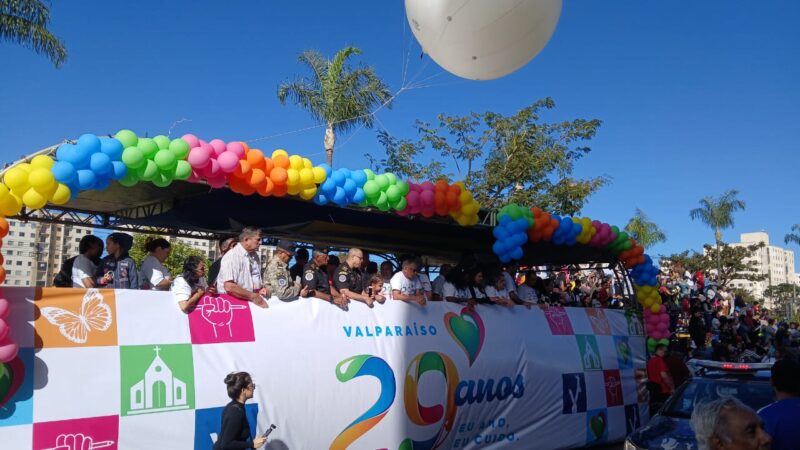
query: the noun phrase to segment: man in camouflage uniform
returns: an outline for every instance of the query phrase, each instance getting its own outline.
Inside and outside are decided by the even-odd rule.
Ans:
[[[269,286],[272,293],[282,301],[290,301],[295,300],[300,296],[308,296],[308,288],[304,287],[292,280],[288,266],[288,263],[294,254],[293,246],[287,241],[282,240],[278,243],[276,252],[267,267],[264,276],[265,285]]]

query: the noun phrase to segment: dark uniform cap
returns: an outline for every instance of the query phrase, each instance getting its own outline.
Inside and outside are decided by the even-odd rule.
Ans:
[[[277,248],[288,253],[290,256],[294,256],[295,252],[294,247],[289,241],[285,240],[280,240],[277,245]]]

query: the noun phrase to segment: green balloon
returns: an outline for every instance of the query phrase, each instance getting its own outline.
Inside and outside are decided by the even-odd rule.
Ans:
[[[138,144],[138,139],[135,133],[132,130],[122,129],[113,137],[122,143],[124,148],[130,147],[134,147]]]
[[[393,185],[397,182],[397,178],[393,173],[389,172],[388,171],[385,175],[389,181],[389,185]]]
[[[162,135],[158,135],[153,138],[153,142],[154,141],[160,150],[168,149],[170,144],[170,139],[166,136]]]
[[[174,178],[178,180],[185,180],[189,178],[192,173],[192,169],[190,163],[187,161],[180,160],[182,161],[177,161],[176,167],[174,173]]]
[[[120,184],[126,187],[131,187],[137,184],[139,180],[135,170],[128,170],[125,176],[119,180]]]
[[[388,200],[391,204],[395,204],[401,198],[402,198],[399,187],[395,185],[391,185],[387,188],[386,192]]]
[[[408,193],[410,189],[408,183],[402,180],[398,180],[396,184],[400,190],[402,196],[406,196]]]
[[[407,205],[407,201],[405,197],[401,197],[398,202],[392,206],[394,210],[399,211],[406,209]]]
[[[125,148],[122,154],[121,158],[123,163],[130,169],[138,169],[144,165],[145,158],[143,152],[137,147],[134,146]],[[128,173],[132,172],[129,169]]]
[[[170,171],[174,171],[177,164],[177,161],[174,154],[168,149],[158,150],[154,158],[154,161],[160,171],[166,172]]]
[[[369,198],[375,197],[381,189],[376,181],[371,179],[365,183],[363,188],[365,195]]]
[[[366,175],[368,180],[373,180],[375,179],[375,175],[373,171],[369,169],[364,169],[364,171]]]
[[[160,172],[153,178],[152,182],[155,186],[160,187],[166,187],[171,184],[173,180],[172,175],[168,172]]]
[[[387,174],[376,175],[375,179],[381,191],[384,191],[389,185],[389,178],[385,175]]]
[[[172,140],[169,144],[169,149],[175,156],[179,160],[185,160],[190,152],[190,148],[188,143],[181,138]]]
[[[140,180],[148,181],[152,181],[159,173],[158,167],[155,162],[151,160],[147,160],[146,163],[136,170],[138,176]]]
[[[149,138],[140,138],[137,146],[144,154],[147,159],[153,159],[156,153],[160,149],[156,143],[153,139]]]
[[[380,193],[375,203],[380,209],[380,204],[384,204],[388,207],[388,197],[385,192],[380,192]]]

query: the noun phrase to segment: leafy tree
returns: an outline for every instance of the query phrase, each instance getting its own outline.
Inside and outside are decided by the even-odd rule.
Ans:
[[[699,270],[707,273],[714,268],[718,270],[718,282],[721,288],[727,286],[732,280],[763,281],[767,276],[757,272],[758,265],[755,259],[756,253],[765,246],[762,242],[745,246],[741,245],[732,246],[724,243],[718,246],[705,245],[703,253],[685,251],[677,254],[661,256],[662,265],[675,268],[679,267],[693,271]]]
[[[314,120],[326,126],[324,141],[328,164],[332,166],[336,134],[348,131],[359,125],[369,128],[373,126],[375,110],[383,106],[390,107],[392,97],[387,85],[379,78],[372,67],[359,66],[353,70],[346,61],[352,56],[361,54],[361,50],[355,47],[347,47],[336,53],[332,60],[327,59],[315,50],[308,50],[299,55],[298,61],[310,69],[311,77],[299,77],[293,81],[282,83],[278,88],[277,95],[281,104],[285,105],[287,99],[291,99],[296,105],[310,113]]]
[[[791,229],[791,233],[786,234],[784,240],[786,244],[794,243],[800,246],[800,224],[794,224]]]
[[[48,6],[45,2],[38,0],[0,0],[0,41],[6,41],[18,44],[31,49],[37,53],[50,59],[56,68],[61,67],[67,58],[67,52],[62,42],[47,29],[50,19],[50,11]]]
[[[694,220],[700,220],[715,231],[716,255],[721,257],[722,230],[730,228],[734,225],[733,214],[736,210],[745,210],[745,202],[737,198],[739,192],[736,190],[729,190],[717,198],[707,196],[700,200],[700,207],[690,210],[690,217]],[[717,269],[721,271],[722,263],[718,258],[717,263]]]
[[[386,158],[378,160],[371,154],[364,154],[372,167],[377,171],[391,172],[397,174],[404,174],[406,178],[416,182],[427,180],[437,180],[441,178],[446,178],[443,172],[444,164],[439,161],[432,161],[428,163],[422,163],[418,161],[426,147],[420,142],[413,142],[409,140],[402,140],[394,137],[384,130],[380,130],[378,134],[378,140],[384,147],[386,151]]]
[[[764,297],[773,299],[774,303],[774,310],[784,313],[788,316],[792,315],[797,296],[797,291],[796,286],[790,283],[782,283],[775,286],[769,286],[763,293]]]
[[[473,113],[459,117],[440,114],[435,125],[419,121],[415,125],[419,141],[399,140],[379,135],[379,140],[387,150],[387,158],[380,161],[376,168],[393,171],[408,178],[419,179],[423,177],[463,180],[484,208],[498,208],[510,202],[539,207],[561,214],[576,214],[581,210],[588,197],[610,181],[604,176],[580,180],[572,177],[575,163],[590,152],[590,147],[576,145],[592,138],[601,124],[599,120],[578,119],[553,123],[542,121],[540,111],[553,109],[556,105],[552,99],[544,98],[508,117],[495,112]],[[442,173],[443,167],[430,160],[415,160],[427,149],[452,162],[456,174]]]
[[[655,222],[650,221],[646,214],[641,209],[637,208],[635,214],[630,220],[624,229],[637,240],[638,243],[646,249],[653,245],[667,240],[667,236],[658,226]]]
[[[199,256],[204,258],[207,270],[210,266],[210,262],[202,251],[191,247],[181,241],[171,240],[171,251],[169,256],[163,264],[174,277],[182,273],[184,261],[190,256]],[[141,264],[148,254],[145,249],[145,244],[149,237],[156,238],[164,237],[144,234],[135,234],[133,245],[129,253],[136,263],[137,267],[141,269]]]

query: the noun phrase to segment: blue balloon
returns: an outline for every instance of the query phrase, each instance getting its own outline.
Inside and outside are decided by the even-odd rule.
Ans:
[[[345,192],[343,188],[339,187],[337,187],[335,193],[333,197],[333,202],[340,206],[346,206],[347,204],[347,197]]]
[[[351,172],[350,178],[356,183],[357,187],[363,187],[367,180],[367,176],[365,172],[362,170],[356,170]]]
[[[314,202],[318,205],[325,205],[329,202],[327,198],[324,194],[318,193],[316,197],[315,195]]]
[[[70,190],[70,199],[75,199],[79,194],[80,190],[80,186],[79,184],[77,174],[73,182],[67,184],[67,185]]]
[[[106,189],[109,185],[110,184],[110,180],[108,176],[106,175],[98,175],[97,177],[96,175],[95,185],[94,183],[93,189],[98,190],[102,190]]]
[[[508,234],[507,230],[503,227],[499,226],[496,226],[492,231],[493,236],[498,240],[503,240],[507,238]]]
[[[520,247],[515,247],[510,253],[510,255],[511,259],[518,260],[522,259],[522,258],[524,254],[523,249]]]
[[[351,172],[349,169],[345,168],[342,168],[338,169],[344,176],[346,179],[351,177]]]
[[[360,188],[361,187],[357,188],[355,193],[352,198],[352,202],[358,204],[362,203],[366,198],[366,195],[364,191]]]
[[[79,185],[80,190],[84,190],[93,189],[97,178],[95,174],[92,170],[85,169],[81,169],[77,171],[78,187]]]
[[[90,155],[101,151],[101,144],[100,140],[96,135],[87,133],[82,135],[78,138],[76,146],[83,149],[89,153]]]
[[[332,170],[330,166],[326,163],[322,163],[317,167],[321,167],[325,172],[328,178],[329,177],[330,177],[332,173]]]
[[[498,221],[501,225],[505,226],[512,222],[514,220],[508,215],[502,215],[498,217]]]
[[[510,255],[506,254],[501,254],[503,255],[499,255],[499,258],[502,263],[508,263],[512,260],[511,259]]]
[[[51,169],[52,174],[59,183],[69,184],[75,180],[77,176],[76,171],[74,167],[71,163],[64,161],[56,161]]]
[[[320,187],[320,191],[326,196],[331,197],[335,192],[336,188],[336,184],[332,178],[327,178]]]
[[[120,161],[124,149],[122,143],[115,139],[111,138],[100,138],[101,146],[101,152],[109,156],[112,161]]]
[[[347,197],[352,199],[356,191],[357,187],[355,181],[349,178],[347,178],[344,183],[343,187]]]
[[[127,166],[121,161],[112,161],[112,172],[110,176],[112,180],[118,180],[124,178],[127,173]]]
[[[96,153],[91,155],[89,168],[98,175],[108,175],[113,172],[113,167],[111,159],[107,154],[100,152],[102,153]]]
[[[520,247],[524,245],[528,242],[528,237],[527,233],[521,233],[517,234],[517,243]]]
[[[346,179],[345,175],[339,170],[336,170],[331,176],[332,180],[334,181],[335,185],[341,187],[343,186]]]
[[[70,162],[74,156],[75,152],[75,146],[72,144],[66,143],[68,144],[63,144],[57,148],[56,153],[56,160],[61,161],[65,161]]]
[[[504,254],[505,253],[507,249],[504,243],[504,242],[505,241],[499,240],[494,243],[492,248],[494,253],[498,256],[500,256]]]
[[[76,169],[88,169],[90,164],[91,155],[92,155],[91,149],[86,146],[76,145],[74,153],[69,162],[72,162]]]

